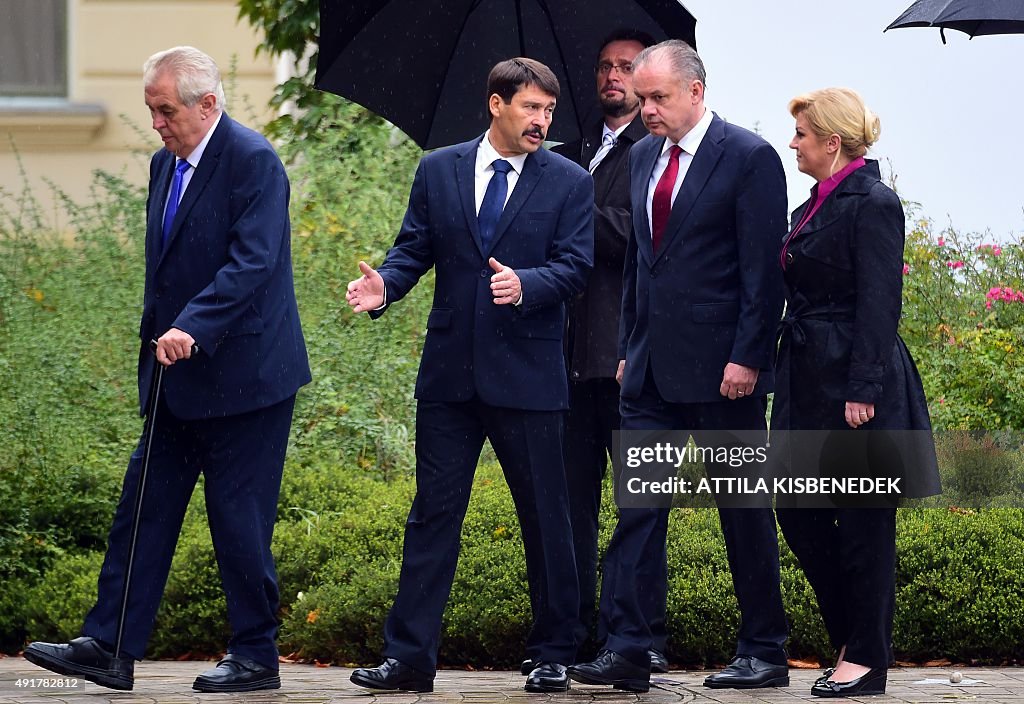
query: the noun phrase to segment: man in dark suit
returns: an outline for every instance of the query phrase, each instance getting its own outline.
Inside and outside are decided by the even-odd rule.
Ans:
[[[595,184],[594,230],[595,234],[594,266],[585,290],[577,296],[570,307],[567,340],[567,359],[569,371],[569,411],[566,418],[564,452],[577,571],[580,584],[580,621],[577,628],[577,643],[586,642],[594,618],[598,555],[599,513],[604,475],[612,451],[613,433],[620,429],[619,386],[615,378],[618,364],[617,341],[621,305],[623,263],[632,226],[629,181],[628,156],[631,146],[648,134],[639,115],[639,103],[632,86],[632,61],[642,49],[655,43],[650,34],[621,28],[608,36],[601,44],[595,70],[597,93],[602,116],[593,122],[580,140],[555,147],[554,151],[590,170]],[[655,638],[651,655],[653,672],[665,672],[665,592],[660,593],[644,606]],[[603,640],[605,624],[598,624],[597,637]]]
[[[179,47],[151,56],[144,68],[145,100],[165,147],[152,157],[147,214],[145,291],[140,329],[139,394],[144,413],[156,362],[165,365],[143,502],[120,657],[114,654],[128,554],[134,499],[143,460],[143,440],[131,457],[98,582],[98,601],[86,617],[81,636],[66,644],[32,643],[24,656],[40,666],[116,689],[132,689],[134,660],[142,659],[168,573],[184,514],[200,472],[204,473],[207,514],[226,597],[232,633],[224,660],[194,680],[198,691],[235,692],[280,687],[276,640],[279,597],[274,561],[270,549],[283,466],[296,392],[311,379],[294,293],[290,255],[289,184],[283,165],[266,139],[223,114],[223,90],[217,66],[210,57],[191,47]]]
[[[641,114],[650,134],[630,150],[633,234],[627,250],[619,353],[623,430],[682,430],[693,435],[699,445],[718,442],[740,431],[765,436],[765,395],[771,390],[774,335],[781,311],[781,287],[774,256],[786,226],[786,188],[780,157],[764,140],[713,115],[704,105],[705,70],[698,56],[685,42],[671,40],[642,51],[634,61],[634,89],[641,101]],[[597,660],[570,668],[570,676],[580,681],[645,692],[649,687],[649,659],[652,634],[641,607],[653,583],[665,578],[664,551],[669,511],[667,507],[623,507],[606,559],[601,600],[609,633]],[[771,507],[733,508],[720,505],[720,519],[742,618],[736,656],[727,669],[704,680],[708,687],[757,687],[789,684],[784,646],[788,630],[781,599],[775,522]],[[710,474],[720,470],[712,461],[705,467]]]
[[[584,169],[542,148],[559,92],[558,80],[545,65],[519,57],[496,64],[488,78],[490,129],[480,138],[426,155],[418,167],[401,231],[378,272],[360,261],[363,276],[349,284],[347,299],[356,312],[368,311],[374,318],[403,297],[432,266],[435,270],[434,306],[430,312],[417,385],[416,455],[417,493],[407,522],[399,590],[385,626],[384,664],[354,671],[352,682],[372,689],[432,691],[442,616],[456,568],[460,533],[482,444],[489,439],[504,472],[517,509],[525,547],[533,620],[526,651],[535,664],[526,681],[526,691],[563,691],[569,687],[564,665],[575,661],[574,624],[578,616],[578,596],[562,456],[563,415],[568,395],[562,344],[566,302],[583,287],[593,259],[593,181]]]

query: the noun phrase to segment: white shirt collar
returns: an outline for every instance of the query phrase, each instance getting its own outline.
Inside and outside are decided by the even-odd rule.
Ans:
[[[489,168],[495,159],[503,159],[509,162],[517,174],[521,174],[528,156],[526,152],[507,157],[500,155],[492,145],[489,138],[490,130],[486,131],[479,145],[477,156],[477,164],[479,169]]]
[[[215,121],[199,144],[186,159],[194,170],[197,168],[204,152],[213,134],[217,128],[223,116],[223,111],[219,111]]]
[[[713,112],[709,109],[705,107],[705,112],[698,122],[677,142],[672,142],[666,138],[663,143],[662,154],[664,154],[672,145],[676,144],[685,152],[690,155],[695,155],[713,120]]]

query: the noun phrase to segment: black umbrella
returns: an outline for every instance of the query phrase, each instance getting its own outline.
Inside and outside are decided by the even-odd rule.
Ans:
[[[647,32],[657,40],[677,37],[695,45],[695,19],[677,0],[320,0],[320,41],[315,86],[354,101],[392,122],[426,150],[467,140],[481,133],[488,125],[485,90],[487,73],[497,62],[516,56],[530,57],[549,65],[560,81],[561,93],[549,138],[558,142],[577,139],[596,102],[594,67],[599,44],[611,31],[623,27]]]
[[[983,35],[1024,33],[1024,3],[1020,0],[918,0],[885,29],[912,27],[938,27],[944,44],[945,40],[944,29],[949,28],[963,32],[972,37]]]

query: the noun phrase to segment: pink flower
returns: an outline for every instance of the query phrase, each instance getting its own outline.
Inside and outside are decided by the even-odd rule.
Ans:
[[[941,236],[939,236],[937,242],[938,246],[940,247],[944,247],[946,243],[944,238]]]
[[[902,271],[903,275],[908,275],[910,271],[910,269],[909,264],[905,263],[904,263]]]
[[[995,256],[1000,256],[1002,252],[1002,251],[1001,247],[997,246],[993,246],[992,249],[992,254]]]
[[[1009,303],[1014,302],[1024,302],[1024,290],[1016,291],[1011,287],[994,287],[990,289],[986,295],[986,309],[992,309],[992,302],[1000,301]]]
[[[951,269],[958,269],[964,267],[964,263],[961,259],[956,261],[947,261],[946,266]]]
[[[940,397],[940,398],[938,401],[939,404],[945,404],[945,400],[944,397]]]

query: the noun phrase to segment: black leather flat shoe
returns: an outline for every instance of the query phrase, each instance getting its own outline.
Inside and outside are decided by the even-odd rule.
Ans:
[[[667,659],[664,653],[652,648],[648,652],[650,659],[650,669],[651,673],[665,673],[669,672]]]
[[[267,667],[245,656],[229,653],[212,669],[203,672],[193,681],[192,689],[201,692],[244,692],[280,688],[280,677],[277,669]]]
[[[836,682],[830,679],[823,682],[816,682],[811,689],[811,694],[818,697],[833,698],[884,694],[887,681],[887,668],[873,668],[862,676],[848,682]]]
[[[375,668],[361,668],[354,670],[350,677],[351,682],[365,688],[381,690],[397,690],[417,692],[433,692],[433,677],[419,671],[393,658],[386,658],[382,664]]]
[[[597,659],[589,663],[578,664],[567,668],[567,674],[571,679],[585,684],[600,685],[609,685],[617,689],[633,692],[647,692],[650,688],[650,673],[649,668],[639,667],[613,651],[603,650],[598,655]]]
[[[81,678],[108,688],[119,690],[133,690],[133,679],[134,659],[130,657],[114,658],[113,654],[94,638],[82,636],[64,644],[34,642],[25,648],[23,657],[34,664],[59,674]]]
[[[532,670],[527,678],[524,689],[529,692],[563,692],[569,690],[569,679],[566,673],[566,666],[557,663],[541,662]]]
[[[743,656],[736,656],[728,666],[721,672],[708,676],[703,683],[705,687],[720,689],[726,688],[745,689],[788,686],[790,682],[787,665],[777,665],[755,657]]]

